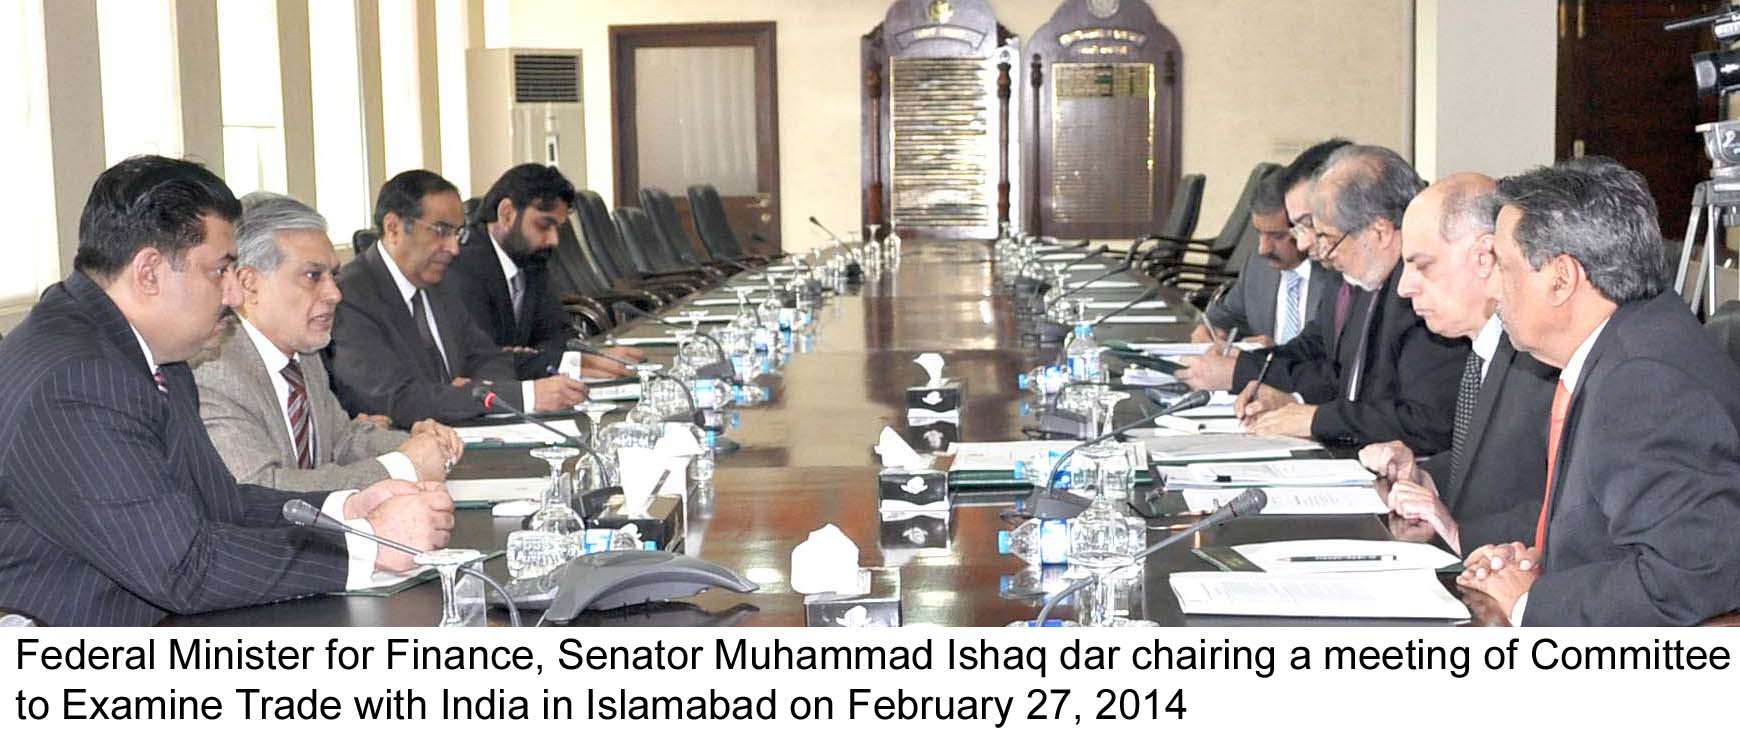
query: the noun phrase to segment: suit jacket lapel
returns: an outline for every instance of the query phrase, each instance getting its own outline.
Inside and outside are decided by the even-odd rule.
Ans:
[[[387,332],[396,336],[401,347],[411,351],[410,355],[422,369],[427,379],[446,382],[432,354],[423,352],[424,346],[421,338],[414,327],[414,318],[384,262],[392,259],[385,252],[385,248],[377,243],[356,260],[363,262],[384,307],[379,310],[385,314],[382,320],[387,327]],[[426,293],[426,300],[429,304],[429,312],[434,313],[432,293]],[[442,319],[437,314],[436,325],[441,328]]]
[[[285,419],[282,403],[276,399],[276,389],[271,377],[281,374],[281,370],[268,370],[259,352],[245,330],[237,326],[222,353],[225,361],[234,364],[245,389],[246,404],[265,415],[269,423],[266,427],[273,446],[285,463],[293,463],[297,460],[287,425],[272,425]],[[308,365],[307,359],[298,359],[304,370]]]
[[[1621,306],[1611,318],[1586,357],[1568,408],[1555,461],[1555,471],[1549,474],[1551,484],[1549,501],[1545,506],[1547,528],[1543,545],[1534,546],[1544,551],[1546,543],[1550,543],[1552,514],[1560,507],[1565,487],[1564,476],[1574,452],[1572,447],[1590,379],[1598,370],[1606,351],[1615,341],[1616,327],[1621,325],[1630,308],[1641,303],[1630,303]]]
[[[1445,500],[1447,504],[1454,504],[1460,497],[1461,486],[1465,481],[1490,422],[1496,401],[1504,385],[1506,376],[1515,358],[1516,352],[1506,336],[1501,336],[1500,342],[1494,354],[1477,396],[1476,405],[1469,423],[1468,437],[1464,444],[1465,448],[1458,467],[1453,471],[1450,486],[1452,491]]]
[[[487,226],[481,225],[474,229],[472,245],[467,247],[474,253],[473,259],[491,310],[499,327],[513,328],[515,338],[519,336],[519,330],[514,318],[511,297],[508,291],[506,277],[487,231]]]

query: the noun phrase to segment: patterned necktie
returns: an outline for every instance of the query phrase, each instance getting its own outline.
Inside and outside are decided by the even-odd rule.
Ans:
[[[414,293],[411,301],[413,322],[419,337],[425,345],[426,350],[439,365],[444,381],[453,379],[446,360],[434,338],[425,301],[425,292],[420,289]]]
[[[1300,291],[1303,281],[1296,273],[1289,271],[1284,273],[1285,293],[1281,326],[1275,338],[1276,345],[1284,344],[1296,337],[1302,324]]]
[[[310,410],[306,387],[302,372],[296,359],[290,359],[281,371],[281,375],[287,381],[289,390],[286,405],[286,411],[297,455],[298,467],[302,469],[311,469],[315,468],[314,425]]]
[[[1467,356],[1464,370],[1459,384],[1453,420],[1453,434],[1451,454],[1452,470],[1452,492],[1456,472],[1460,473],[1465,454],[1464,449],[1469,429],[1483,381],[1481,369],[1483,362],[1479,354],[1470,351]]]
[[[524,272],[520,271],[508,280],[512,308],[516,324],[523,320],[523,304],[526,282]]]
[[[1555,481],[1557,460],[1571,396],[1562,379],[1557,385],[1552,403],[1547,455],[1547,475],[1544,495],[1533,547],[1544,552],[1544,541],[1550,513],[1550,506]]]

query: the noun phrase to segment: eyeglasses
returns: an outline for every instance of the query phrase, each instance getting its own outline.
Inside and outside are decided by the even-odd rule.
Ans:
[[[1344,233],[1329,244],[1329,247],[1321,252],[1318,256],[1319,261],[1327,260],[1333,255],[1341,244],[1351,235],[1364,229],[1363,227],[1356,230]],[[1323,232],[1317,231],[1313,233],[1315,240],[1320,244],[1329,241],[1329,236]]]
[[[459,242],[468,242],[470,231],[469,226],[456,226],[444,223],[434,223],[411,217],[404,217],[408,222],[425,226],[438,239],[444,240],[450,238],[457,238]]]

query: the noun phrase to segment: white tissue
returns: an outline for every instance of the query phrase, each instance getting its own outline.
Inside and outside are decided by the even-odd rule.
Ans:
[[[686,477],[689,459],[702,453],[701,445],[685,425],[667,425],[662,436],[652,449],[640,448],[625,448],[618,451],[618,462],[624,494],[624,510],[632,516],[645,516],[656,494],[684,498],[687,492]],[[659,480],[667,469],[671,472],[659,486]]]
[[[578,351],[565,351],[562,357],[558,369],[559,374],[577,380],[583,377],[582,353]]]
[[[939,353],[929,352],[918,356],[913,362],[926,371],[929,379],[925,387],[932,388],[942,387],[946,382],[942,374],[944,361]]]
[[[928,464],[927,459],[920,455],[893,430],[889,427],[884,427],[879,438],[879,442],[874,448],[881,459],[883,470],[923,470]]]
[[[790,584],[793,591],[801,594],[840,593],[854,594],[860,592],[860,570],[858,566],[859,548],[835,525],[827,524],[811,533],[808,538],[793,549],[791,559]]]

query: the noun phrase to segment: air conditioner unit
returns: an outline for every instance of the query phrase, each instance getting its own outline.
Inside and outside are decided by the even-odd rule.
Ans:
[[[579,188],[585,188],[585,157],[580,50],[496,48],[467,51],[467,62],[472,194],[481,197],[500,175],[514,165],[531,161],[555,166]]]

